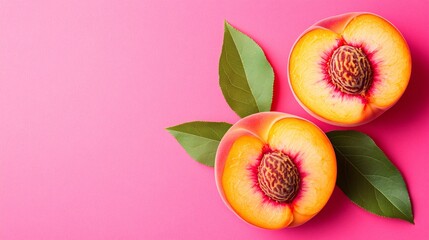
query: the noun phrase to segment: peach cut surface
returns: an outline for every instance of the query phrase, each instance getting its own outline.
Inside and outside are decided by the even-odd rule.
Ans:
[[[237,122],[224,136],[219,146],[216,157],[215,170],[216,183],[221,196],[227,206],[238,216],[245,221],[259,227],[269,229],[279,229],[287,227],[299,226],[312,218],[324,207],[332,193],[336,183],[336,163],[334,150],[326,135],[316,126],[308,121],[292,115],[275,112],[266,112],[252,115]]]
[[[312,26],[302,34],[294,45],[290,55],[288,68],[290,85],[295,97],[304,109],[318,119],[334,125],[345,126],[352,126],[364,124],[376,118],[396,103],[403,94],[408,84],[411,73],[411,56],[407,43],[401,34],[391,23],[379,16],[369,13],[348,13],[323,20]]]

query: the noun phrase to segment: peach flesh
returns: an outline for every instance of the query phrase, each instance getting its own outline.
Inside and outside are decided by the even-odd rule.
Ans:
[[[265,229],[278,229],[298,226],[305,223],[317,214],[327,202],[335,186],[336,174],[336,167],[335,154],[329,140],[319,128],[306,120],[287,114],[275,112],[265,112],[252,115],[242,119],[232,126],[222,139],[216,155],[215,170],[216,183],[221,197],[224,202],[238,217],[251,224]],[[278,161],[269,161],[274,157]]]
[[[291,51],[288,68],[290,87],[298,103],[312,116],[327,123],[339,126],[355,126],[364,124],[373,120],[392,107],[403,94],[408,84],[411,73],[411,56],[407,43],[399,31],[389,22],[383,18],[371,13],[347,13],[322,20],[316,23],[308,29],[298,38]],[[335,51],[348,46],[355,49],[357,59],[363,59],[360,63],[356,61],[348,66],[335,59]],[[349,67],[353,74],[337,74],[333,73],[331,64],[340,67],[344,66]]]

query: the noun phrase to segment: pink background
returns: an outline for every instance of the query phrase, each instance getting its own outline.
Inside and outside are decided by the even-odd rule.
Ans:
[[[260,1],[256,2],[223,0],[201,1],[0,1],[0,240],[31,239],[311,239],[429,239],[428,175],[429,161],[429,93],[428,50],[429,2],[417,0],[397,1],[313,1]],[[336,189],[328,204],[318,216],[302,227],[277,231],[264,230],[246,224],[233,215],[223,204],[216,190],[213,169],[194,162],[164,128],[191,120],[227,121],[232,123],[239,120],[225,102],[218,86],[218,65],[223,35],[224,19],[251,36],[262,46],[275,70],[276,78],[274,110],[288,112],[310,119],[327,131],[338,128],[321,123],[308,115],[296,102],[288,88],[286,67],[288,55],[295,39],[309,26],[320,19],[349,11],[370,11],[384,16],[399,28],[409,43],[413,59],[412,79],[406,93],[397,105],[372,123],[357,128],[373,137],[404,175],[411,195],[415,217],[415,225],[400,220],[386,219],[370,214],[351,203],[340,190]]]

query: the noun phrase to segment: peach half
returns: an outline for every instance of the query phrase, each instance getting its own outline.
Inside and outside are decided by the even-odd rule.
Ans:
[[[369,13],[348,13],[323,20],[313,25],[301,35],[293,47],[290,55],[288,68],[290,85],[296,99],[307,112],[322,121],[339,126],[354,126],[363,124],[373,120],[395,104],[403,94],[408,84],[411,72],[411,58],[408,46],[402,35],[391,23],[379,16]]]
[[[251,115],[240,120],[230,128],[221,141],[216,154],[215,175],[218,190],[225,204],[239,217],[249,223],[262,228],[275,229],[298,226],[306,222],[314,216],[324,207],[331,195],[335,186],[337,169],[335,155],[332,145],[324,133],[314,124],[301,118],[288,114],[276,112],[264,112]]]

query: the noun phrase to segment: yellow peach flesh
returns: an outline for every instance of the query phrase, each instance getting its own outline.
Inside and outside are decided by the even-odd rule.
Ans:
[[[276,206],[264,201],[264,197],[262,192],[255,189],[254,184],[249,168],[257,164],[264,145],[260,140],[254,137],[244,136],[237,139],[230,150],[225,166],[222,179],[222,184],[225,194],[227,200],[238,215],[249,222],[258,226],[269,229],[278,229],[287,226],[292,220],[292,215],[289,206]]]
[[[378,70],[378,75],[374,86],[373,93],[370,95],[371,103],[378,107],[389,107],[395,103],[405,90],[407,86],[411,72],[411,59],[407,44],[398,30],[387,21],[377,16],[368,14],[364,14],[356,17],[349,23],[342,34],[345,41],[355,43],[363,43],[369,52],[373,53],[372,60],[375,63]]]
[[[298,40],[294,46],[290,56],[289,67],[289,76],[291,88],[300,104],[311,114],[320,120],[336,125],[347,126],[359,125],[372,120],[392,106],[400,98],[408,84],[411,71],[411,59],[408,47],[401,34],[389,22],[373,14],[351,13],[323,20],[305,32]],[[341,41],[354,46],[362,46],[369,55],[368,57],[375,72],[373,82],[365,96],[343,94],[330,84],[324,68],[329,54],[336,48]]]
[[[220,194],[226,204],[241,218],[249,223],[263,228],[274,229],[301,225],[310,219],[322,209],[331,194],[335,184],[336,176],[336,167],[335,156],[332,146],[324,133],[314,125],[305,120],[287,114],[272,112],[266,112],[253,115],[245,118],[236,123],[226,134],[222,140],[218,149],[215,166],[216,180]],[[277,150],[287,153],[299,154],[300,161],[297,167],[306,174],[302,183],[303,188],[299,190],[297,197],[290,203],[280,203],[270,200],[261,190],[255,180],[255,168],[259,163],[263,153],[263,149],[267,146],[273,150]],[[246,127],[252,128],[251,132]]]
[[[273,149],[289,149],[290,156],[296,156],[296,160],[302,174],[303,185],[298,198],[294,203],[294,215],[298,214],[306,216],[312,216],[319,212],[323,207],[330,197],[335,186],[336,174],[336,169],[335,154],[329,140],[323,132],[313,124],[301,119],[293,118],[288,118],[277,122],[271,129],[268,144]]]
[[[344,99],[325,79],[325,74],[322,68],[323,59],[321,54],[335,48],[341,39],[341,36],[329,30],[322,28],[314,28],[304,35],[295,46],[290,58],[289,68],[291,85],[293,91],[295,95],[307,109],[319,116],[321,116],[332,122],[339,121],[352,124],[361,121],[365,106],[360,98]]]

